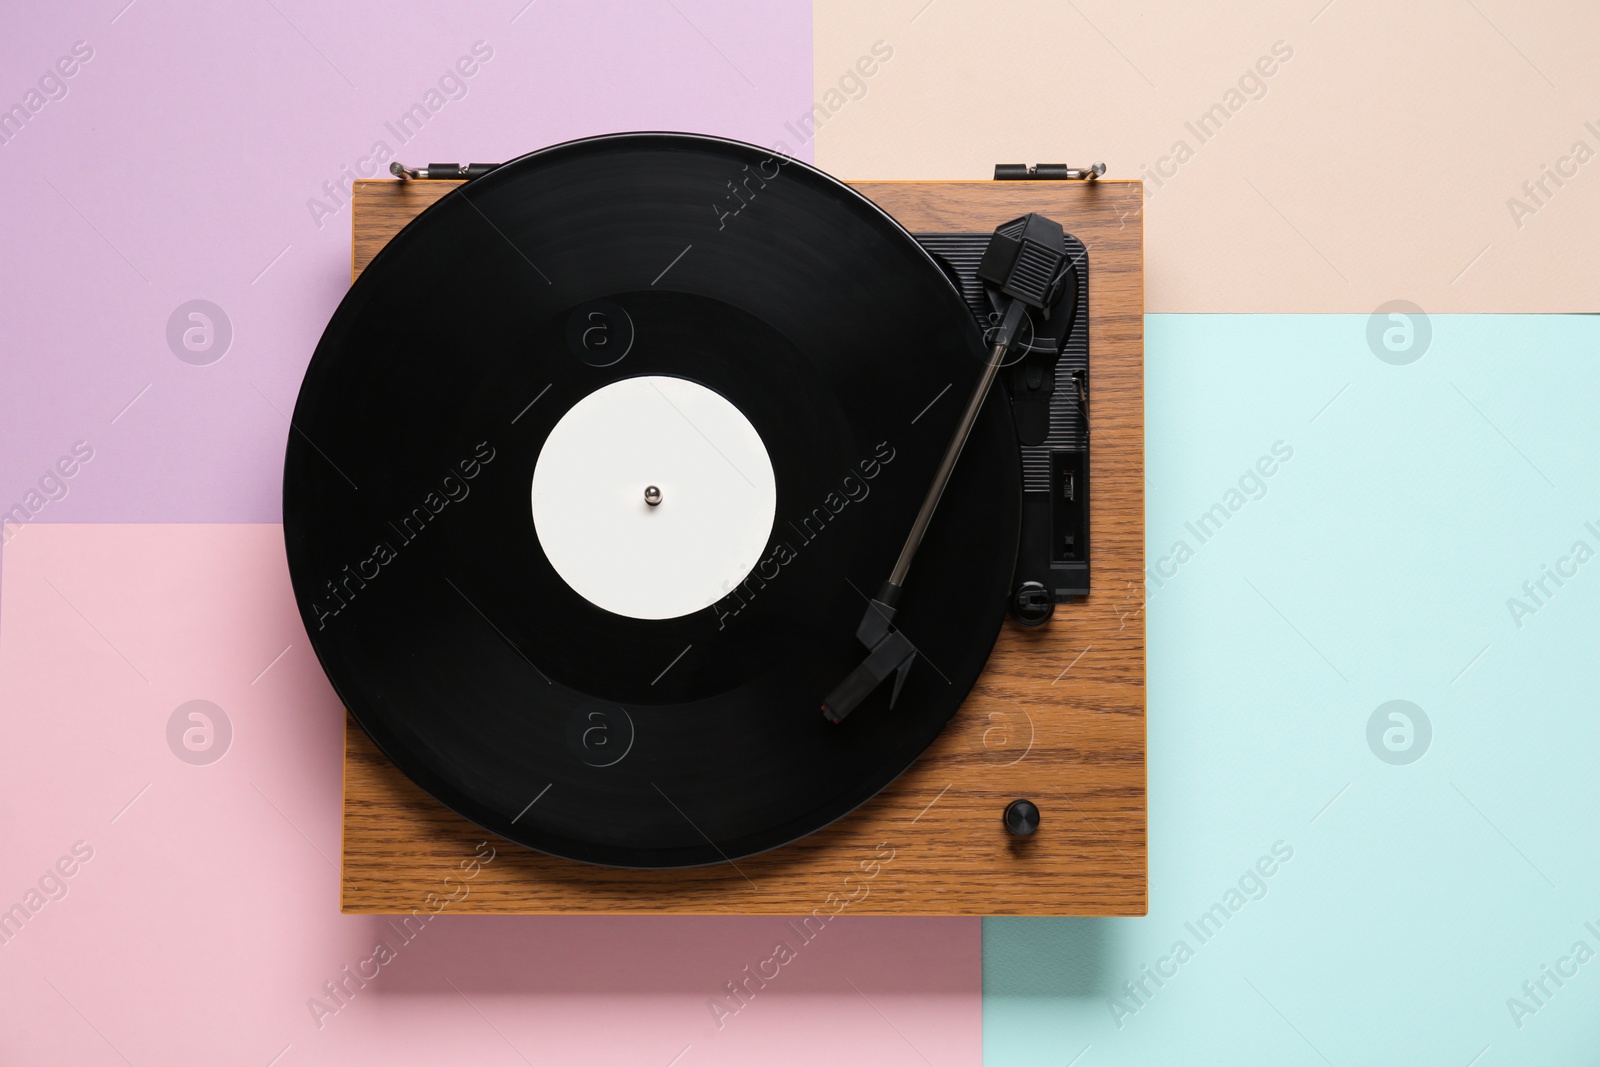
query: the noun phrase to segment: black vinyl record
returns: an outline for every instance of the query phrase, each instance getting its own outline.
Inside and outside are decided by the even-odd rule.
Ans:
[[[570,142],[524,156],[447,194],[402,230],[361,274],[331,320],[303,379],[285,459],[284,526],[291,580],[311,641],[338,694],[382,751],[422,788],[486,829],[543,852],[608,866],[669,867],[721,862],[776,847],[824,826],[871,798],[924,752],[978,679],[1003,619],[1016,551],[1021,494],[1018,449],[1004,397],[989,397],[912,568],[896,620],[919,653],[893,709],[887,683],[841,725],[824,720],[821,700],[866,654],[854,634],[870,596],[888,575],[985,357],[977,323],[944,273],[903,229],[865,198],[807,165],[742,143],[681,134],[627,134]],[[530,484],[545,441],[568,409],[604,385],[647,374],[689,379],[731,401],[761,436],[776,484],[775,518],[762,563],[719,603],[672,619],[632,618],[597,607],[562,579],[542,549],[530,504]],[[618,557],[618,573],[647,584],[653,575]]]

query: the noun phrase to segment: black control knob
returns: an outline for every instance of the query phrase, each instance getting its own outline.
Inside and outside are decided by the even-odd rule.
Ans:
[[[1028,836],[1036,831],[1040,822],[1040,810],[1032,801],[1025,799],[1017,799],[1008,804],[1004,811],[1003,820],[1008,832],[1016,836]]]
[[[1035,581],[1025,581],[1014,591],[1012,599],[1012,612],[1017,621],[1025,626],[1030,627],[1041,625],[1050,618],[1054,610],[1055,604],[1053,595],[1042,583]]]

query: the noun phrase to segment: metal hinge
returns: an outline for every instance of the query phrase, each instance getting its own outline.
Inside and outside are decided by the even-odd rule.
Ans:
[[[1021,164],[995,164],[994,180],[1078,180],[1093,181],[1104,175],[1107,170],[1103,162],[1097,161],[1087,168],[1071,168],[1064,164],[1044,163],[1035,165]]]
[[[389,167],[391,174],[403,181],[408,180],[471,180],[482,176],[498,168],[501,164],[483,164],[431,163],[425,167],[417,168],[408,167],[396,160]]]

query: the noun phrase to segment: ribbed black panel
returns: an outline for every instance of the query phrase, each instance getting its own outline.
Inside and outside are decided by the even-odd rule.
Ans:
[[[1040,446],[1022,446],[1025,491],[1050,491],[1050,452],[1055,449],[1084,450],[1084,422],[1072,374],[1088,369],[1088,267],[1086,250],[1081,241],[1067,233],[1063,243],[1077,268],[1079,317],[1057,368],[1056,389],[1052,398],[1051,434]],[[963,295],[982,327],[988,327],[989,308],[975,273],[991,235],[975,233],[949,233],[945,234],[915,234],[917,241],[958,276]]]

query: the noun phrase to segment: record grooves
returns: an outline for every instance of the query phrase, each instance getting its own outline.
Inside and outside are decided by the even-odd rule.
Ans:
[[[886,689],[837,726],[818,715],[818,700],[862,659],[854,631],[869,597],[894,560],[982,363],[983,341],[962,296],[912,237],[869,201],[806,165],[716,138],[644,133],[592,139],[531,153],[461,187],[421,214],[373,260],[334,315],[305,376],[286,458],[284,519],[291,578],[315,650],[341,698],[387,756],[424,789],[481,826],[543,852],[609,866],[664,867],[717,863],[779,846],[836,820],[884,788],[937,737],[977,679],[1003,619],[1016,556],[1021,495],[1019,452],[1007,402],[989,396],[917,559],[896,619],[920,657],[893,709]],[[772,526],[752,564],[697,610],[671,618],[637,618],[596,606],[560,576],[540,541],[530,490],[546,441],[583,398],[630,379],[692,383],[731,403],[760,437],[775,487]],[[705,438],[704,477],[732,483],[728,458],[689,411],[676,435],[686,456]],[[662,570],[624,554],[606,561],[625,586],[667,582]],[[669,487],[653,517],[689,504]]]

